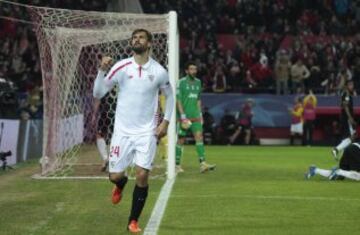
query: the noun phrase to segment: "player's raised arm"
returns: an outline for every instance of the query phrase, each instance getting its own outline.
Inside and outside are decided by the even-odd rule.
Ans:
[[[110,67],[113,62],[112,58],[107,56],[104,56],[101,61],[101,62],[97,76],[94,83],[93,94],[94,97],[100,99],[110,90],[111,90],[112,87],[105,83],[105,79],[109,76],[115,68],[113,67],[108,74],[109,75],[105,78],[105,76]]]

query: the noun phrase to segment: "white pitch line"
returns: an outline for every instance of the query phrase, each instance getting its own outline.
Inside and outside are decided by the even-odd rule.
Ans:
[[[214,195],[208,194],[210,195],[188,195],[172,194],[173,199],[174,198],[189,198],[187,197],[196,198],[210,198],[214,197],[219,198],[237,198],[258,199],[263,199],[284,200],[312,200],[317,201],[315,200],[324,201],[360,201],[360,198],[346,198],[326,197],[316,197],[309,196],[311,197],[299,196],[292,196],[272,195]]]
[[[176,177],[172,179],[168,179],[163,186],[160,193],[150,217],[150,218],[144,230],[144,235],[156,235],[158,231],[160,224],[166,208],[167,203],[175,181]]]
[[[102,180],[106,179],[107,181],[108,177],[106,176],[48,176],[50,177],[45,176],[33,175],[32,177],[33,179],[42,180]]]
[[[32,179],[41,180],[107,180],[110,178],[107,176],[42,176],[38,174],[36,174],[31,177]],[[150,176],[150,179],[154,180],[158,179],[162,179],[165,177],[163,176]],[[135,177],[131,176],[128,176],[129,180],[135,180]]]

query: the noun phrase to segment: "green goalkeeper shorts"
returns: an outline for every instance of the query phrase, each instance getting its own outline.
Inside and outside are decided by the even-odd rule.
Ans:
[[[185,137],[187,135],[188,131],[191,131],[192,133],[201,132],[201,133],[203,132],[203,128],[201,123],[199,122],[192,122],[192,123],[189,129],[185,130],[186,129],[181,128],[180,122],[177,122],[177,132],[180,137]]]

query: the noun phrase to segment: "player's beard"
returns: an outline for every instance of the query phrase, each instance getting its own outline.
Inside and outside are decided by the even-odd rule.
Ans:
[[[148,49],[146,46],[138,44],[136,44],[132,46],[132,51],[136,54],[141,54],[145,53]]]

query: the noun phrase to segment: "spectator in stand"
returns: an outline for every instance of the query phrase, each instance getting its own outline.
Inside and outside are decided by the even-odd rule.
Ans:
[[[303,60],[301,58],[297,58],[296,62],[291,68],[291,75],[292,89],[292,93],[295,94],[299,94],[303,93],[304,89],[304,80],[309,78],[310,74],[310,72],[307,67],[303,64]]]
[[[278,95],[282,94],[287,95],[288,93],[288,84],[290,76],[291,63],[287,54],[285,50],[281,50],[279,54],[278,55],[275,65],[274,72],[275,70],[276,88],[276,94]]]
[[[290,144],[293,145],[294,145],[295,138],[300,138],[302,141],[303,131],[303,106],[300,97],[295,97],[295,103],[293,108],[291,110],[290,108],[291,119],[290,138]]]
[[[247,70],[251,68],[256,62],[257,53],[257,49],[255,48],[254,44],[255,43],[250,40],[249,41],[244,48],[244,49],[241,55],[240,61],[245,70]]]
[[[252,99],[247,99],[245,103],[243,105],[237,119],[237,127],[235,131],[229,138],[229,144],[231,145],[237,142],[238,138],[242,137],[244,134],[244,141],[240,141],[246,145],[249,145],[251,141],[252,127],[252,121],[253,113],[252,108],[254,104],[254,103]]]
[[[312,89],[306,90],[306,95],[303,100],[303,104],[304,112],[303,110],[304,125],[303,129],[304,129],[303,137],[303,141],[304,145],[312,145],[313,143],[313,134],[314,122],[316,118],[316,113],[317,99],[312,90],[310,90]]]
[[[34,88],[29,91],[25,93],[25,99],[21,102],[19,104],[19,114],[20,118],[24,120],[33,119],[42,119],[43,113],[43,108],[42,91],[40,87],[39,86],[35,86]]]
[[[336,82],[336,77],[335,75],[336,71],[334,63],[331,60],[326,66],[324,73],[324,78],[326,78],[322,81],[321,86],[324,87],[324,94],[329,95],[334,95],[336,92],[337,83]]]
[[[234,62],[230,64],[229,69],[228,81],[229,85],[228,88],[233,91],[237,91],[237,90],[240,86],[241,78],[240,80],[241,74],[241,70],[239,65],[237,61],[232,61]]]
[[[310,76],[309,78],[305,80],[305,90],[309,90],[310,89],[314,91],[315,90],[320,91],[321,87],[321,82],[322,76],[320,68],[320,66],[316,63],[314,58],[309,58],[308,62],[308,66],[310,71]]]
[[[346,69],[341,69],[336,78],[337,85],[336,88],[336,93],[339,94],[343,91],[345,85],[348,80],[351,80],[351,73],[348,73]]]
[[[213,91],[217,93],[221,93],[226,92],[227,86],[226,75],[225,77],[224,69],[221,67],[223,66],[221,66],[217,67],[217,68],[213,78]]]
[[[269,68],[268,63],[268,59],[263,53],[260,57],[259,62],[254,65],[247,71],[246,78],[246,82],[248,83],[248,87],[251,88],[260,88],[267,91],[271,86],[272,82],[272,70]]]

